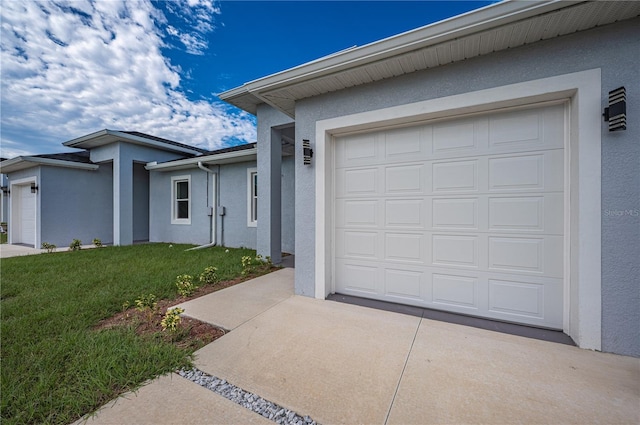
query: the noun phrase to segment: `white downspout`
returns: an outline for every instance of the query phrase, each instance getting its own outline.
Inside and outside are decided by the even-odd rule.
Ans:
[[[200,161],[197,164],[198,168],[206,172],[212,176],[212,214],[210,222],[210,243],[206,246],[215,246],[217,239],[217,228],[216,223],[217,209],[218,187],[217,183],[218,177],[218,173],[208,168]]]

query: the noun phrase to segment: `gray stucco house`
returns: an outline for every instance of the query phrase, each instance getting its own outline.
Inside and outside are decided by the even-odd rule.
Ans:
[[[67,247],[74,238],[90,244],[97,237],[105,244],[128,245],[137,242],[161,242],[257,248],[258,198],[257,149],[255,143],[212,151],[205,150],[138,132],[103,130],[63,143],[67,147],[81,149],[75,152],[18,157],[0,162],[0,170],[7,178],[9,243],[40,247],[43,242]],[[283,194],[280,206],[282,220],[278,254],[271,257],[274,262],[280,262],[281,252],[294,254],[294,222],[293,129],[281,132],[282,159],[281,164],[282,186],[278,192]]]
[[[281,133],[295,128],[295,293],[323,299],[334,292],[565,331],[582,348],[640,356],[640,259],[640,116],[640,2],[529,1],[503,2],[360,47],[353,48],[245,84],[221,94],[220,98],[258,117],[257,168],[260,179],[258,250],[263,255],[277,256],[281,218]],[[613,132],[602,118],[611,91],[625,87],[629,128]],[[314,154],[304,162],[306,142]]]

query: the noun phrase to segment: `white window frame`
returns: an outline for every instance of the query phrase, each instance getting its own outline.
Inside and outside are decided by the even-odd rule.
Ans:
[[[256,191],[254,191],[254,175],[257,179],[257,168],[248,168],[247,171],[247,227],[257,227],[257,202],[258,200]]]
[[[171,224],[186,225],[191,224],[192,210],[191,206],[192,202],[192,198],[191,193],[192,192],[191,177],[190,175],[183,175],[179,176],[175,176],[171,177]],[[188,218],[177,218],[178,209],[177,188],[177,182],[183,182],[186,181],[188,185],[188,196],[187,200],[188,208]]]

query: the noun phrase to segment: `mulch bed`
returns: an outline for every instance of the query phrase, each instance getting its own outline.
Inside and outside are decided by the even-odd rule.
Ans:
[[[168,309],[178,304],[227,288],[272,271],[278,270],[279,266],[270,269],[258,274],[254,274],[231,280],[217,283],[213,285],[205,285],[199,288],[190,297],[180,297],[170,300],[159,300],[154,311],[140,311],[133,307],[118,313],[111,317],[101,321],[94,327],[96,331],[121,327],[133,327],[137,335],[151,337],[159,337],[173,343],[178,347],[195,350],[223,336],[227,331],[214,325],[191,318],[183,316],[177,330],[172,332],[162,330],[161,321]]]

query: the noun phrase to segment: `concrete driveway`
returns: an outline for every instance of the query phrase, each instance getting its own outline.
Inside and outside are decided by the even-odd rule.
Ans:
[[[293,269],[285,269],[184,304],[187,314],[229,327],[231,332],[197,352],[196,365],[198,369],[297,413],[324,424],[501,424],[524,423],[636,424],[640,422],[640,359],[589,351],[569,346],[330,301],[319,300],[293,295]],[[89,423],[274,423],[178,375],[173,374],[154,381],[135,394],[129,394],[103,408]],[[228,309],[234,310],[236,317],[229,323]],[[273,294],[269,297],[256,296],[257,292]]]

